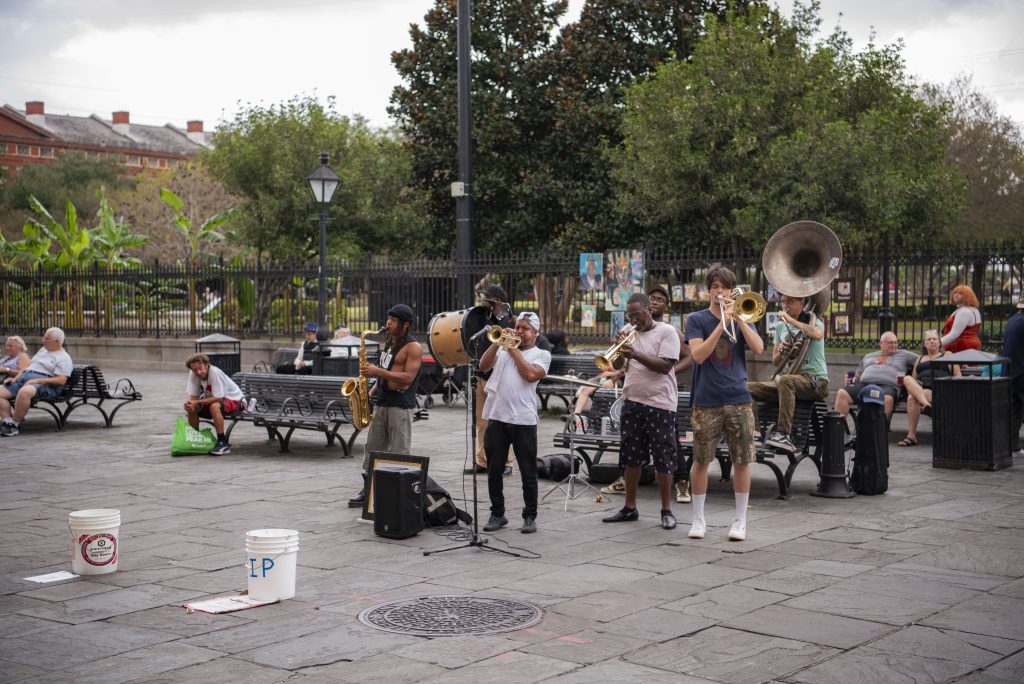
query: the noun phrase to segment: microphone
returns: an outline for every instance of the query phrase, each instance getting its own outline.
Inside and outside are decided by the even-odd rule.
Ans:
[[[469,338],[469,342],[474,342],[480,337],[488,333],[490,326],[485,326]]]

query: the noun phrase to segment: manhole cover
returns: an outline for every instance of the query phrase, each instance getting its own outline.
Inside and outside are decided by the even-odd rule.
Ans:
[[[365,624],[381,630],[397,633],[424,636],[445,636],[491,634],[526,628],[539,622],[543,613],[537,608],[529,604],[504,599],[464,596],[428,596],[381,604],[362,611],[358,619]]]

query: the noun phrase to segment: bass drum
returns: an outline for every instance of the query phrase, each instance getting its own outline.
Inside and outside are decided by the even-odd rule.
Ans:
[[[428,327],[428,345],[434,359],[444,367],[450,367],[469,364],[470,358],[470,338],[485,326],[490,310],[486,307],[480,306],[458,311],[439,313],[432,318]]]

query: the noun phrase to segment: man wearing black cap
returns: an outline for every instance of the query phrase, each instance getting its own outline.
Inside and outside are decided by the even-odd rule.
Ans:
[[[507,295],[503,288],[495,283],[487,286],[479,295],[482,306],[489,308],[490,312],[484,326],[488,328],[497,324],[503,329],[513,327],[513,321]],[[490,370],[485,372],[480,370],[476,384],[475,401],[477,451],[475,455],[475,464],[476,472],[487,472],[487,460],[484,447],[484,437],[488,423],[481,413],[487,396],[485,390],[487,381],[491,374]],[[485,335],[476,340],[477,347],[474,351],[473,357],[480,359],[490,344]],[[512,471],[512,455],[510,451],[502,473],[509,476]],[[474,469],[470,468],[465,472],[472,473]]]
[[[366,485],[370,454],[374,451],[402,454],[410,453],[413,416],[416,406],[416,395],[423,350],[419,343],[409,338],[409,330],[415,317],[411,308],[404,304],[397,304],[388,310],[385,337],[382,342],[379,365],[368,364],[364,372],[367,378],[377,378],[377,382],[369,391],[375,405],[372,420],[367,431],[367,439],[362,467],[364,483],[363,489],[348,502],[350,507],[362,507],[366,497]]]
[[[318,327],[316,323],[308,322],[304,326],[305,339],[293,363],[283,365],[277,368],[276,372],[279,374],[298,374],[311,375],[313,371],[313,352],[319,348],[319,343],[317,337],[317,333]]]

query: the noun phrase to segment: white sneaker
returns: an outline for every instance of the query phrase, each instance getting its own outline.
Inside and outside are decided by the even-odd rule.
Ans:
[[[727,538],[732,541],[743,541],[746,537],[745,533],[746,523],[744,520],[734,519]]]
[[[680,481],[676,483],[676,488],[677,492],[676,499],[678,503],[691,503],[690,484],[688,481]]]
[[[694,539],[703,539],[706,531],[706,522],[704,518],[695,518],[692,523],[688,535],[689,538]]]

